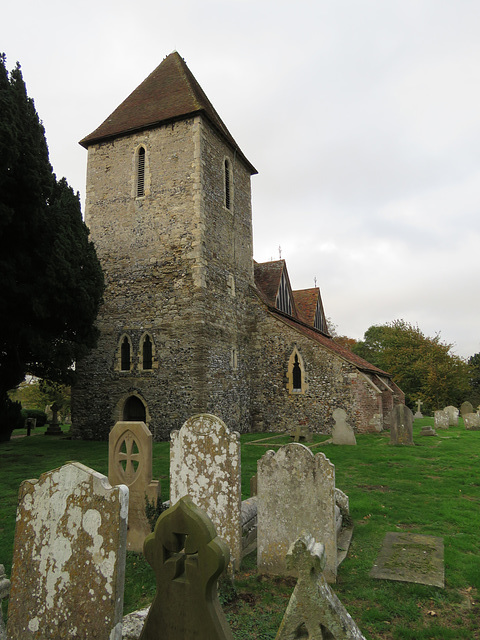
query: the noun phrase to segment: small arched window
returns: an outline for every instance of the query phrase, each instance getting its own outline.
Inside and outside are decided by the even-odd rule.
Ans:
[[[143,197],[145,194],[145,156],[146,152],[144,147],[140,146],[137,151],[136,174],[136,197]]]
[[[299,362],[298,355],[299,354],[295,354],[293,366],[292,375],[293,390],[297,391],[302,389],[302,373]]]
[[[131,364],[131,350],[130,343],[126,335],[122,342],[121,347],[121,371],[129,371]]]
[[[232,182],[231,177],[231,168],[229,160],[225,158],[224,167],[224,177],[225,185],[224,183],[225,198],[224,202],[227,209],[231,209]]]
[[[142,351],[142,357],[143,369],[150,370],[152,369],[153,360],[152,355],[152,341],[148,335],[146,335],[143,342]]]
[[[305,394],[308,389],[308,385],[306,381],[305,365],[301,354],[295,345],[289,358],[287,372],[287,391],[291,394]]]

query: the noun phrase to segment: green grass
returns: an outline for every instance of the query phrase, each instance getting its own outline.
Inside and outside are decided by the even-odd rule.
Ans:
[[[438,437],[419,437],[420,426],[433,423],[433,418],[415,421],[414,430],[415,447],[390,447],[388,433],[357,436],[357,447],[336,447],[325,443],[326,437],[316,436],[312,452],[324,452],[336,466],[336,485],[348,494],[355,530],[349,554],[340,568],[335,591],[366,637],[372,640],[419,640],[480,639],[478,598],[480,585],[480,432],[468,432],[461,426],[438,432]],[[107,443],[86,442],[36,435],[1,444],[0,559],[10,576],[18,488],[22,479],[33,478],[70,460],[77,460],[103,473],[107,474],[108,458]],[[236,577],[235,593],[222,594],[222,601],[235,638],[239,640],[274,638],[294,584],[291,580],[266,580],[256,575],[255,553],[246,559]],[[369,574],[387,531],[404,531],[444,537],[446,589],[406,583],[371,579]],[[130,611],[150,603],[155,589],[153,572],[140,554],[129,553],[127,560],[125,597],[125,612]],[[268,434],[242,435],[242,497],[249,497],[250,478],[256,471],[257,460],[270,448],[274,449],[290,440],[286,438],[251,444],[266,438]],[[162,479],[162,498],[168,499],[169,443],[155,443],[154,448],[154,477]]]

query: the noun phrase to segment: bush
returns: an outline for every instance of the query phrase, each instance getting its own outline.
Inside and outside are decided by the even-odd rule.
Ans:
[[[28,418],[32,418],[36,419],[36,426],[41,427],[45,425],[47,421],[47,416],[45,412],[37,409],[28,409],[22,408],[21,411],[22,424],[19,426],[22,427],[25,425],[25,420]]]
[[[23,422],[21,414],[21,403],[12,401],[5,393],[0,399],[0,442],[5,442],[9,440],[13,430],[23,426]]]

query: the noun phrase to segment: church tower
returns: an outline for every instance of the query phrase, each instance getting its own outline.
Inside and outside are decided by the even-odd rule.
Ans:
[[[86,218],[105,276],[106,290],[98,321],[100,333],[98,347],[77,365],[78,379],[72,394],[73,437],[105,439],[117,420],[144,420],[157,439],[164,439],[196,411],[215,413],[234,429],[247,430],[250,423],[250,375],[244,354],[250,345],[249,302],[253,285],[252,228],[250,177],[257,171],[245,157],[182,58],[175,52],[166,57],[160,65],[97,129],[80,142],[88,151]]]

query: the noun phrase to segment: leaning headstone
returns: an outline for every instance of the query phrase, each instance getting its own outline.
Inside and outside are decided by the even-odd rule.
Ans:
[[[477,413],[467,413],[462,416],[466,430],[480,430],[480,415]]]
[[[124,486],[111,487],[106,477],[74,461],[42,475],[38,480],[25,480],[20,488],[15,537],[10,599],[7,626],[9,640],[20,640],[52,638],[76,638],[102,640],[121,640],[128,504],[128,489]]]
[[[347,423],[347,414],[345,410],[341,408],[338,408],[333,411],[333,417],[335,424],[332,430],[332,443],[336,445],[356,445],[356,440],[353,428]]]
[[[448,429],[450,421],[450,417],[448,411],[444,410],[438,410],[434,412],[434,425],[436,429]]]
[[[423,404],[424,403],[420,400],[417,400],[416,405],[417,403],[417,408],[416,412],[414,416],[414,419],[421,419],[423,418],[423,414],[421,412],[421,407]]]
[[[309,638],[313,640],[322,640],[327,637],[331,640],[366,640],[336,595],[329,587],[322,573],[326,562],[324,546],[316,541],[309,535],[303,535],[291,545],[286,558],[286,566],[298,574],[298,580],[288,605],[275,640],[294,640],[300,638]]]
[[[445,410],[448,414],[449,418],[449,426],[458,426],[458,422],[459,412],[458,408],[455,407],[450,405],[450,406],[445,407],[444,412]]]
[[[2,600],[8,597],[10,592],[11,583],[6,577],[4,565],[0,565],[0,640],[7,640],[6,631],[2,613]]]
[[[242,556],[240,438],[238,432],[230,432],[221,419],[209,414],[197,414],[186,421],[180,430],[171,433],[170,464],[170,502],[172,506],[181,498],[188,495],[196,505],[205,511],[214,524],[218,534],[229,545],[231,560],[230,568],[232,572],[239,568]]]
[[[154,532],[147,537],[144,547],[144,555],[156,574],[157,590],[139,640],[234,640],[217,597],[217,579],[229,563],[229,547],[216,533],[214,525],[204,512],[195,505],[189,497],[181,499],[159,517]]]
[[[289,547],[303,531],[315,531],[318,538],[324,544],[326,553],[326,565],[325,574],[329,582],[335,582],[337,570],[337,544],[335,486],[335,466],[321,453],[314,454],[302,444],[292,443],[280,448],[276,453],[270,450],[258,461],[258,490],[257,566],[260,573],[274,575],[289,575],[285,559]]]
[[[390,432],[390,445],[413,445],[413,415],[410,409],[405,404],[400,404],[393,407]]]
[[[108,478],[111,485],[124,484],[129,487],[129,503],[127,541],[127,549],[141,553],[145,537],[150,534],[152,527],[147,517],[146,510],[146,500],[153,506],[154,512],[160,498],[160,483],[156,480],[152,480],[152,435],[144,422],[135,422],[117,422],[109,435],[109,465]]]
[[[48,424],[47,430],[45,431],[45,435],[62,435],[62,430],[58,418],[58,413],[60,406],[55,402],[51,405],[52,417]]]
[[[461,404],[460,409],[460,414],[462,417],[466,414],[474,413],[473,405],[468,401],[466,401]]]

